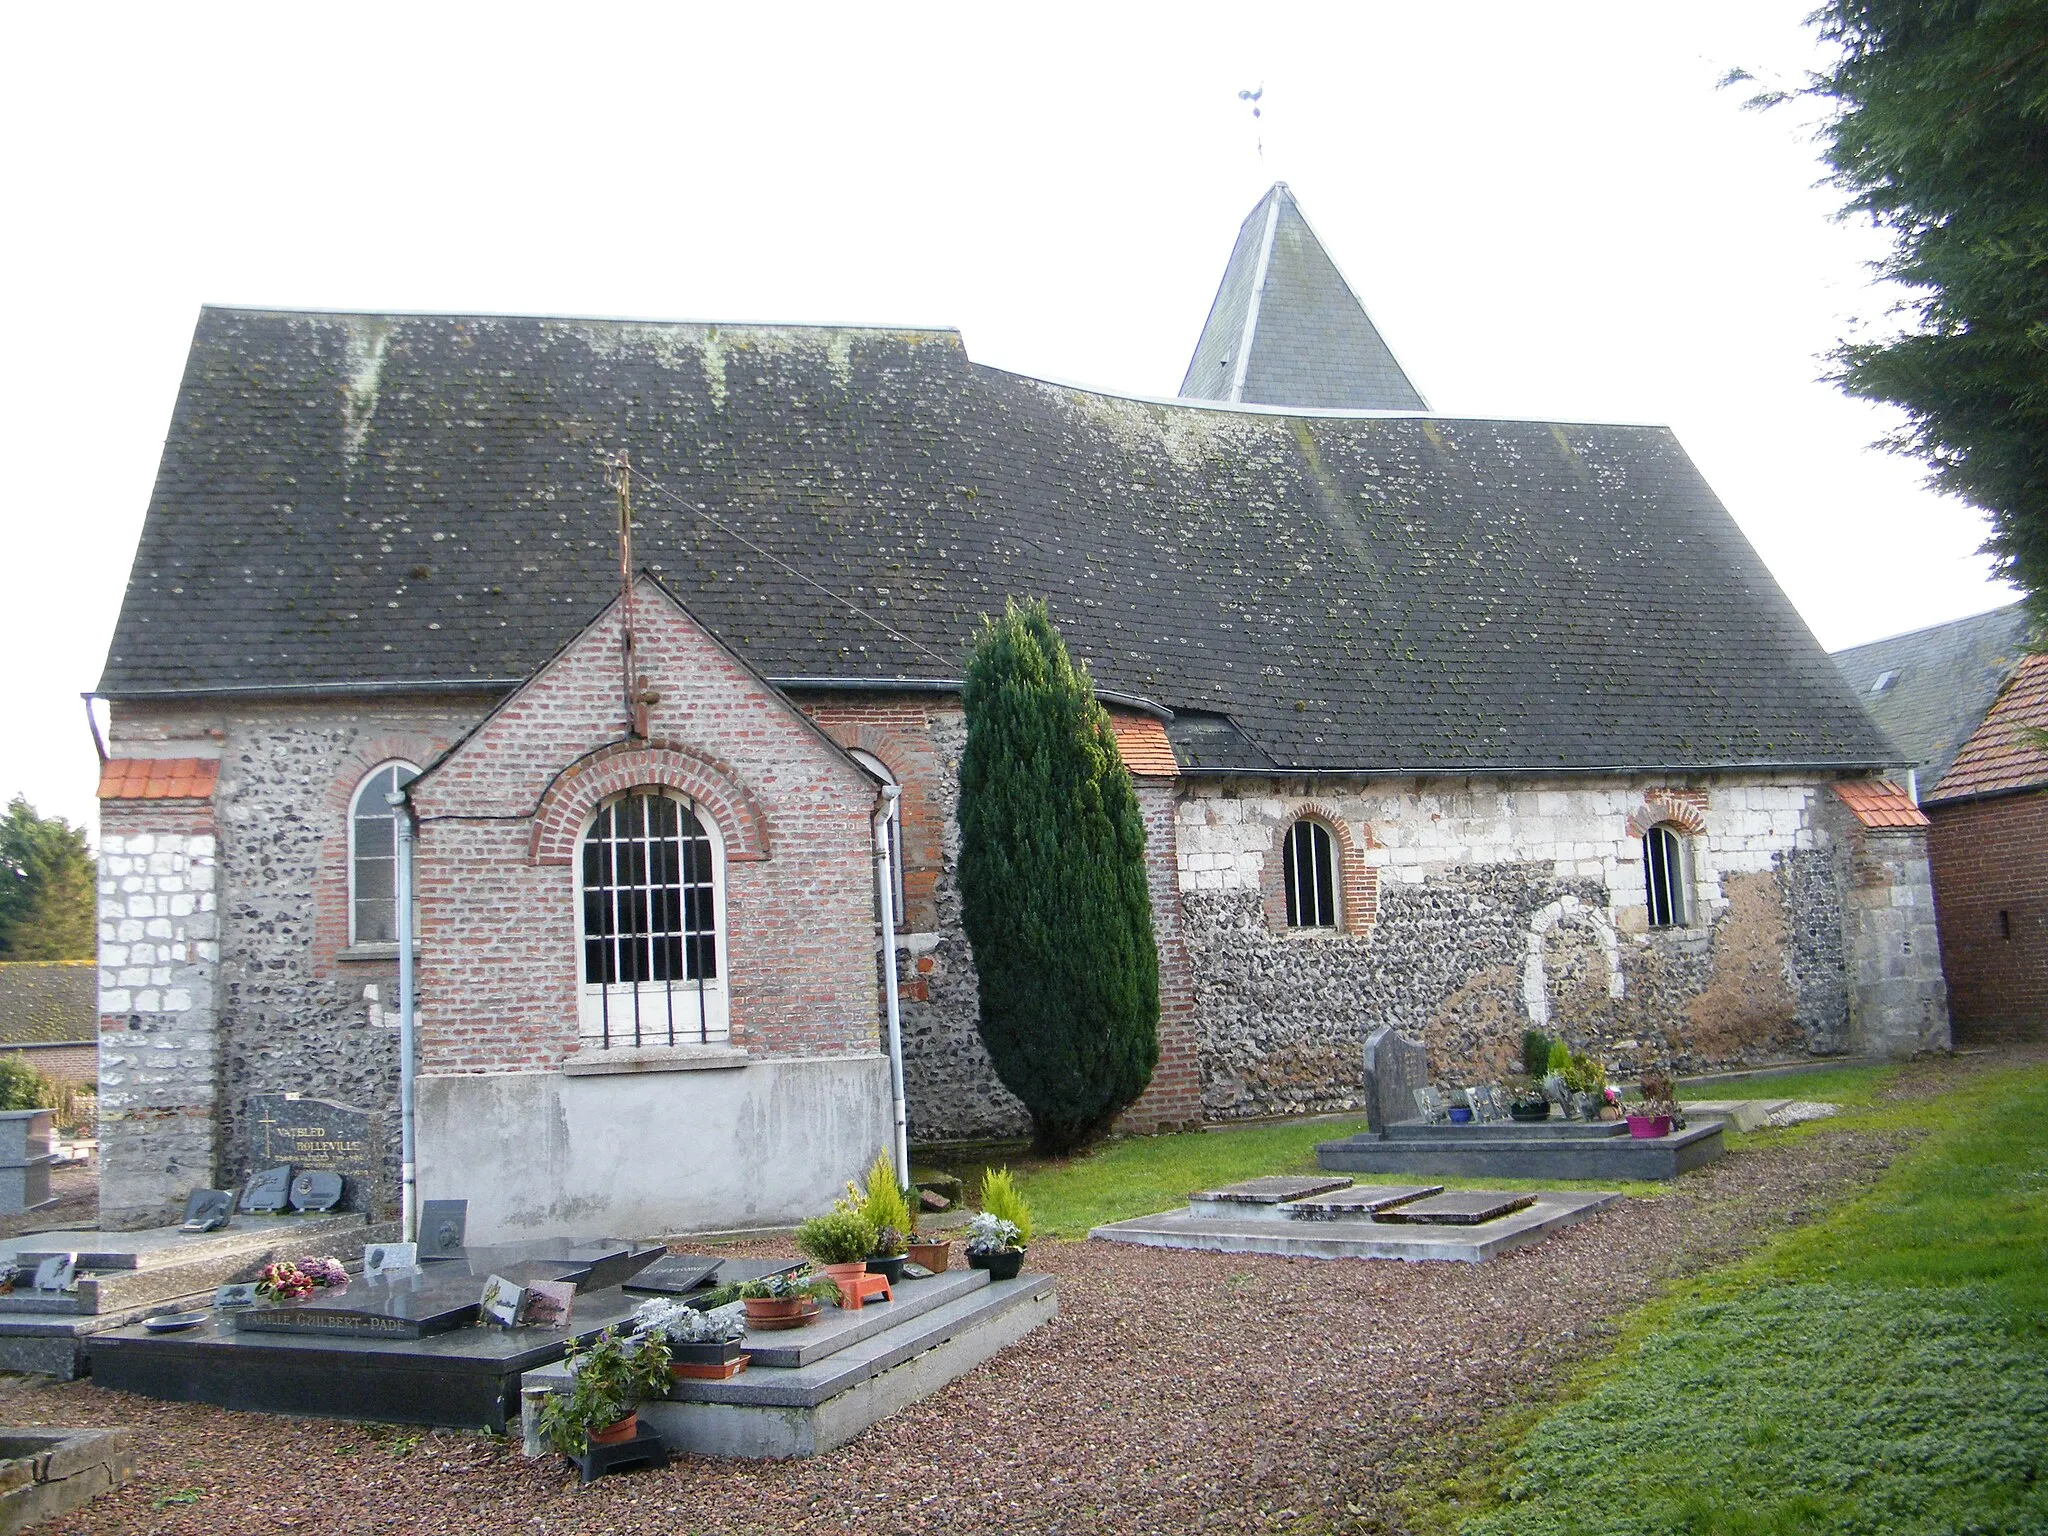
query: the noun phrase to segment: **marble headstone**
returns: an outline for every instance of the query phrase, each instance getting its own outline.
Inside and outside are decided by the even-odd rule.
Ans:
[[[300,1177],[310,1171],[340,1175],[344,1182],[341,1206],[348,1209],[369,1209],[373,1203],[373,1190],[381,1172],[380,1142],[372,1114],[343,1104],[292,1094],[255,1094],[246,1100],[252,1159],[260,1166],[290,1165]]]
[[[1364,1048],[1365,1096],[1369,1129],[1382,1133],[1388,1125],[1415,1117],[1414,1090],[1429,1085],[1426,1050],[1422,1045],[1403,1036],[1391,1026],[1383,1026],[1369,1035]]]

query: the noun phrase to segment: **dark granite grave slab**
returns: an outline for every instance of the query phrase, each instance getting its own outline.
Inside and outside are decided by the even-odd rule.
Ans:
[[[1189,1199],[1196,1201],[1269,1205],[1324,1194],[1347,1187],[1352,1182],[1346,1178],[1306,1176],[1266,1176],[1215,1189],[1191,1193]]]
[[[1537,1198],[1534,1194],[1498,1191],[1451,1191],[1404,1203],[1376,1212],[1373,1219],[1378,1222],[1463,1226],[1475,1226],[1504,1217],[1533,1205]]]
[[[1288,1204],[1283,1213],[1291,1219],[1313,1221],[1360,1219],[1405,1203],[1439,1194],[1444,1190],[1441,1184],[1415,1185],[1351,1185],[1335,1192],[1308,1197]]]
[[[1383,1132],[1388,1141],[1412,1141],[1434,1144],[1498,1143],[1511,1144],[1563,1139],[1601,1139],[1628,1135],[1626,1122],[1553,1119],[1539,1122],[1496,1121],[1456,1124],[1415,1119],[1388,1125]]]
[[[1381,1136],[1370,1133],[1321,1144],[1316,1151],[1319,1164],[1330,1171],[1401,1178],[1464,1177],[1481,1179],[1584,1180],[1667,1180],[1720,1158],[1725,1149],[1720,1122],[1704,1124],[1657,1139],[1635,1139],[1609,1122],[1550,1122],[1532,1126],[1449,1126],[1429,1128],[1430,1134]]]
[[[1364,1097],[1367,1109],[1369,1130],[1378,1131],[1391,1122],[1414,1115],[1414,1090],[1429,1085],[1426,1049],[1389,1026],[1383,1026],[1369,1034],[1363,1052]]]
[[[86,1343],[92,1376],[99,1386],[164,1400],[203,1402],[238,1410],[502,1431],[519,1413],[519,1374],[560,1359],[570,1339],[582,1341],[627,1320],[643,1298],[610,1288],[579,1297],[570,1330],[464,1327],[416,1339],[236,1331],[218,1317],[184,1334],[151,1335],[136,1326],[98,1334]]]

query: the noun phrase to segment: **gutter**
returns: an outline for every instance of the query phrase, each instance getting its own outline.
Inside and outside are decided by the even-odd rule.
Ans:
[[[1805,763],[1759,760],[1734,762],[1678,764],[1622,764],[1582,766],[1478,765],[1359,768],[1301,768],[1276,765],[1269,768],[1226,768],[1180,767],[1179,776],[1186,778],[1425,779],[1500,777],[1618,776],[1663,774],[1674,775],[1740,772],[1823,773],[1845,775],[1878,772],[1895,765],[1838,761]]]

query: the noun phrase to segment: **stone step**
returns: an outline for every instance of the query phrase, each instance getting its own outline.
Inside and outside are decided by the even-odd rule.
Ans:
[[[792,1369],[760,1369],[758,1363],[727,1381],[678,1381],[668,1399],[641,1404],[641,1422],[657,1428],[670,1450],[710,1456],[781,1459],[832,1451],[884,1417],[927,1396],[1055,1317],[1058,1294],[1051,1276],[1027,1273],[1009,1281],[989,1282],[810,1365]],[[521,1396],[528,1415],[536,1413],[545,1393],[567,1386],[567,1373],[558,1364],[524,1373]],[[749,1336],[750,1351],[765,1336]]]
[[[817,1320],[801,1328],[772,1331],[750,1331],[745,1345],[752,1358],[749,1369],[798,1369],[815,1364],[879,1334],[986,1287],[990,1282],[985,1270],[951,1270],[924,1280],[905,1280],[894,1286],[894,1302],[870,1302],[857,1310],[846,1310],[827,1304]]]
[[[1598,1139],[1629,1134],[1625,1121],[1590,1121],[1554,1118],[1540,1122],[1476,1122],[1460,1125],[1441,1122],[1409,1121],[1393,1123],[1386,1128],[1385,1139],[1393,1141],[1456,1141],[1517,1143],[1526,1141]]]
[[[1541,1138],[1516,1142],[1491,1139],[1423,1139],[1385,1140],[1369,1135],[1321,1144],[1316,1152],[1320,1166],[1337,1173],[1411,1177],[1553,1180],[1667,1180],[1722,1157],[1725,1147],[1721,1122],[1711,1121],[1661,1138],[1640,1140],[1622,1136]]]
[[[1743,1132],[1752,1132],[1764,1127],[1771,1116],[1789,1107],[1795,1101],[1788,1099],[1685,1100],[1681,1106],[1689,1121],[1718,1119]]]

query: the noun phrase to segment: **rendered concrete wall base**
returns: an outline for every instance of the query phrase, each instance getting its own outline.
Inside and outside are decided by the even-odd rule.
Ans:
[[[886,1059],[867,1054],[763,1061],[725,1071],[572,1076],[553,1072],[421,1076],[416,1083],[419,1197],[468,1200],[468,1241],[482,1244],[550,1236],[630,1236],[790,1225],[827,1207],[889,1142],[892,1121]]]

